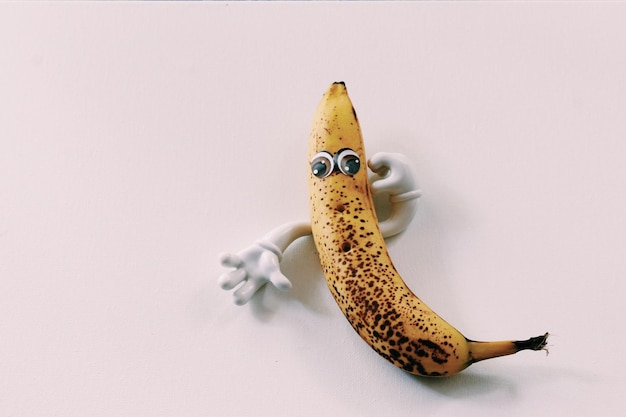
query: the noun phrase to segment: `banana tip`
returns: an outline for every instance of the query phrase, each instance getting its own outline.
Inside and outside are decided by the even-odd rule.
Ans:
[[[533,337],[526,340],[513,342],[518,350],[518,351],[523,350],[532,350],[537,351],[544,350],[548,354],[547,344],[547,340],[550,334],[547,331],[544,335]]]

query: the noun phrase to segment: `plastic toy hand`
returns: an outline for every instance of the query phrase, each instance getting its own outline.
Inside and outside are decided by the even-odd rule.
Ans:
[[[240,305],[246,304],[257,291],[270,281],[277,288],[284,291],[291,288],[291,282],[281,273],[279,265],[280,259],[280,251],[269,242],[261,241],[256,243],[236,254],[226,253],[220,255],[220,261],[223,266],[235,268],[234,270],[225,273],[220,276],[219,281],[220,287],[226,290],[230,290],[243,283],[233,294],[235,304]]]
[[[416,199],[421,196],[421,192],[413,176],[409,161],[404,155],[395,153],[376,153],[368,162],[369,167],[375,174],[371,179],[371,186],[373,194],[388,194],[391,205],[391,212],[388,218],[379,223],[380,229],[384,237],[391,237],[405,230],[413,218],[417,207]]]
[[[373,193],[385,193],[390,195],[392,203],[416,198],[421,195],[419,188],[413,176],[410,163],[405,155],[396,153],[385,153],[381,152],[372,156],[368,163],[369,168],[376,174],[372,179],[371,185]]]

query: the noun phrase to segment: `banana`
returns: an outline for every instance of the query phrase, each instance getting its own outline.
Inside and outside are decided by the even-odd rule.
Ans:
[[[362,135],[357,117],[343,81],[332,84],[324,94],[315,115],[309,141],[309,159],[311,167],[309,177],[309,193],[312,233],[327,284],[336,302],[356,332],[380,355],[398,367],[410,373],[425,376],[448,376],[456,374],[475,362],[524,350],[545,350],[548,333],[522,341],[479,342],[468,339],[433,311],[409,289],[395,268],[389,255],[379,227],[368,182],[367,169],[362,164],[366,159]]]

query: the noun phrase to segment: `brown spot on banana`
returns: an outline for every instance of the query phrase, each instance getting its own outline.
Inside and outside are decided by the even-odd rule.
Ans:
[[[544,350],[547,334],[525,341],[477,342],[466,339],[461,333],[435,313],[408,288],[394,267],[378,225],[365,166],[366,156],[359,123],[344,83],[338,82],[331,85],[323,96],[314,117],[309,146],[309,159],[311,166],[309,177],[309,195],[312,232],[329,289],[341,310],[356,332],[380,355],[398,367],[414,374],[429,376],[446,376],[456,374],[475,362],[493,357],[511,354],[523,349]]]

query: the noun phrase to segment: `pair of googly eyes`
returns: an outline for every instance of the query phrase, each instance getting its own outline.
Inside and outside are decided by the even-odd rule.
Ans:
[[[314,176],[318,178],[326,178],[337,169],[342,173],[349,176],[355,175],[360,170],[360,160],[356,152],[349,148],[345,148],[340,150],[333,156],[330,152],[322,151],[316,154],[311,160],[311,170]]]

